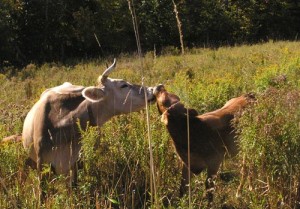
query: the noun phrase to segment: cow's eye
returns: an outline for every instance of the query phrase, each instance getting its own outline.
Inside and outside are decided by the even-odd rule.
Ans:
[[[120,88],[125,88],[129,86],[126,84],[122,84]]]

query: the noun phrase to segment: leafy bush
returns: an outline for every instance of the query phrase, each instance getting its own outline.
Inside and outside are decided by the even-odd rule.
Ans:
[[[257,199],[264,200],[272,209],[279,204],[287,205],[292,208],[296,206],[297,190],[299,189],[300,171],[300,126],[300,113],[299,109],[300,105],[300,90],[287,86],[279,88],[270,87],[264,93],[257,98],[257,104],[243,115],[240,120],[239,127],[240,135],[241,155],[246,155],[247,159],[246,165],[255,172],[250,174],[254,180],[252,183],[255,190],[252,197]]]

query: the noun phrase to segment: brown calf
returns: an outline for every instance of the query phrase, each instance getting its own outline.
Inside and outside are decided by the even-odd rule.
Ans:
[[[184,106],[180,101],[179,97],[166,91],[163,85],[159,85],[154,91],[157,101],[158,110],[162,116],[162,121],[166,126],[171,136],[177,152],[183,162],[182,178],[180,192],[181,197],[185,191],[188,180],[188,136],[189,134],[190,146],[190,171],[198,176],[204,169],[207,169],[207,178],[205,184],[209,201],[212,201],[212,192],[214,189],[214,181],[221,163],[224,159],[225,155],[233,156],[237,154],[238,148],[235,139],[236,134],[232,125],[232,120],[237,113],[246,106],[249,102],[254,101],[254,96],[249,94],[234,98],[227,102],[221,109],[201,115],[194,109],[186,108]]]

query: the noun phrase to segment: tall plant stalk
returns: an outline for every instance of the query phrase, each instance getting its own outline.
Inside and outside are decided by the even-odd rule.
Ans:
[[[177,6],[174,0],[172,0],[172,1],[174,8],[175,18],[176,16],[178,30],[180,39],[181,51],[182,56],[184,53],[184,44],[183,37],[182,26],[179,16]]]
[[[151,203],[153,206],[153,201],[155,206],[158,206],[157,189],[156,190],[155,172],[153,156],[152,143],[150,128],[149,110],[146,91],[144,91],[145,93],[146,112],[147,124],[147,135],[149,148],[150,158],[150,185],[151,199]],[[142,86],[144,86],[143,83],[144,73],[143,68],[142,55],[142,51],[140,42],[140,38],[138,28],[137,19],[134,7],[133,0],[127,0],[129,8],[132,18],[133,26],[135,34],[136,41],[138,52],[139,57],[141,61],[142,81]]]

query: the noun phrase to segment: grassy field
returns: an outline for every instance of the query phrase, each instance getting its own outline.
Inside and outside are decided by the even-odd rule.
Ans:
[[[152,86],[163,83],[169,91],[177,94],[186,105],[204,113],[220,107],[230,98],[253,91],[257,98],[257,104],[243,114],[236,125],[238,130],[241,152],[236,158],[226,160],[223,164],[218,177],[213,208],[297,208],[296,201],[300,199],[300,46],[300,42],[269,42],[269,43],[247,46],[227,47],[216,49],[189,49],[185,55],[179,57],[173,49],[165,50],[163,55],[157,56],[150,52],[146,54],[142,60],[136,57],[124,55],[117,57],[117,68],[110,77],[126,79],[131,82]],[[85,163],[79,175],[79,186],[69,191],[65,184],[64,176],[53,176],[48,183],[47,199],[43,207],[52,208],[188,208],[189,204],[187,195],[179,199],[180,171],[181,165],[164,126],[161,122],[155,104],[149,108],[150,118],[150,132],[154,161],[154,181],[156,190],[151,189],[148,135],[146,120],[146,111],[115,117],[105,124],[101,130],[100,148],[94,152],[92,148],[99,131],[92,127],[83,132],[83,144],[82,157]],[[6,69],[7,74],[0,74],[0,84],[2,88],[0,99],[0,140],[7,136],[21,133],[23,121],[27,113],[45,89],[61,84],[66,81],[79,85],[89,86],[94,85],[99,74],[111,60],[82,61],[77,64],[68,66],[55,63],[49,63],[39,66],[31,64],[16,74],[13,69]],[[29,175],[25,182],[21,180],[26,156],[21,144],[0,144],[0,208],[36,208],[38,200],[37,195],[38,187],[36,171],[30,170]],[[207,203],[204,197],[204,183],[206,172],[192,179],[191,208],[206,208]],[[244,169],[248,175],[241,197],[236,198],[235,194],[239,184],[243,158],[245,162]],[[49,172],[47,168],[43,172]]]

